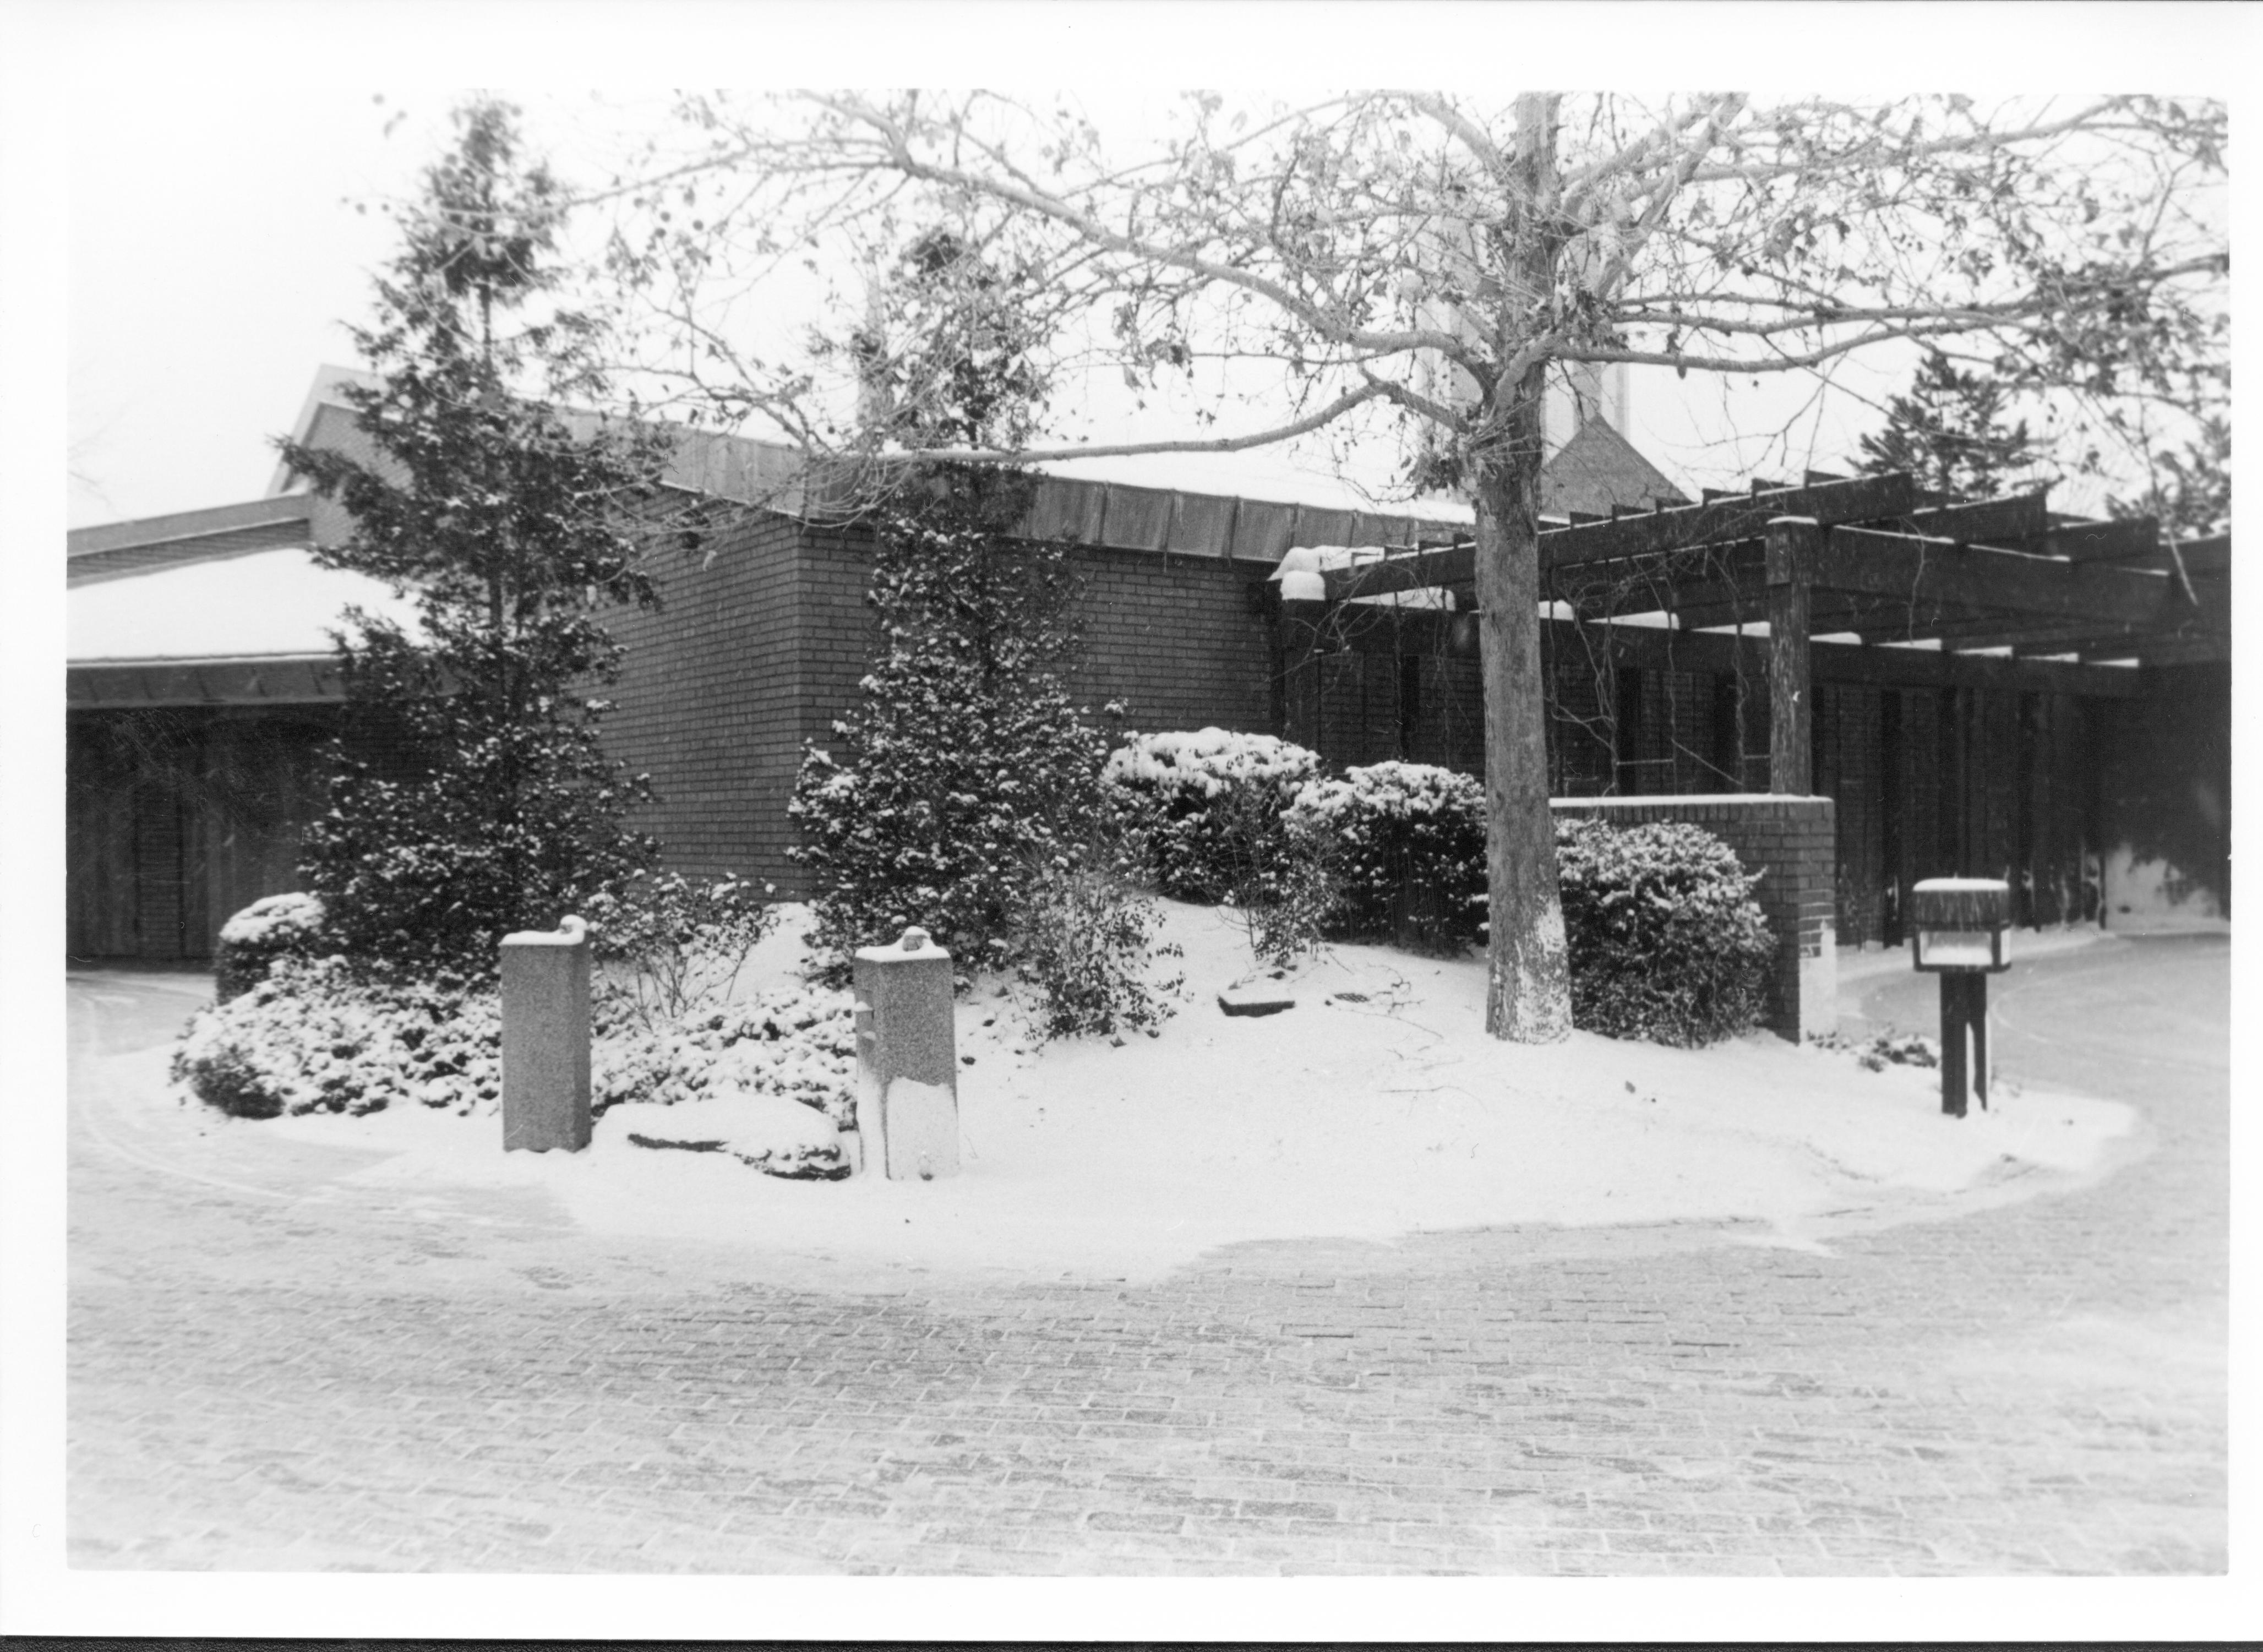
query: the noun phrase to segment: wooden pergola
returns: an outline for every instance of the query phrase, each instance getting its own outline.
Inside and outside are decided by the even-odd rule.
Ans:
[[[1757,481],[1742,495],[1708,490],[1703,502],[1543,523],[1538,546],[1553,642],[1575,635],[1590,652],[1612,663],[1764,676],[1770,687],[1770,790],[1797,795],[1811,791],[1810,684],[1818,681],[1907,688],[1999,687],[2119,698],[2139,694],[2145,669],[2230,659],[2230,536],[2165,545],[2153,519],[2093,520],[2050,511],[2044,490],[1966,501],[1927,492],[1906,473],[1849,478],[1810,471],[1798,485]],[[1290,665],[1317,653],[1405,648],[1409,633],[1444,627],[1464,651],[1474,635],[1475,546],[1464,542],[1410,547],[1325,574],[1325,598],[1280,603]]]

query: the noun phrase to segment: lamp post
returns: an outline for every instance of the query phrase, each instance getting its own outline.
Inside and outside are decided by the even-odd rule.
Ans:
[[[1914,968],[1941,975],[1941,1094],[1944,1115],[1965,1117],[1968,1093],[1976,1092],[1986,1109],[1988,1074],[1986,979],[2009,968],[2010,892],[2007,883],[1998,880],[1946,878],[1919,881],[1911,889],[1908,910]],[[1972,1069],[1968,1082],[1966,1065],[1969,1036]]]

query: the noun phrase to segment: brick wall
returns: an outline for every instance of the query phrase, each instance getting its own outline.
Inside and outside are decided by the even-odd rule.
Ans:
[[[1274,679],[1276,670],[1273,620],[1253,607],[1251,593],[1270,570],[1266,565],[1180,555],[1098,548],[1077,553],[1081,597],[1075,612],[1084,644],[1068,683],[1079,703],[1097,709],[1111,699],[1124,701],[1128,725],[1150,731],[1218,727],[1262,732],[1274,728]]]
[[[647,826],[668,841],[668,864],[687,870],[749,869],[792,895],[805,892],[784,851],[793,839],[784,809],[805,740],[826,747],[857,697],[878,642],[877,612],[868,605],[871,544],[862,533],[807,530],[776,520],[731,542],[703,574],[695,557],[669,578],[665,614],[621,622],[615,632],[633,646],[607,745],[632,763],[651,769],[665,796]],[[1096,715],[1109,700],[1124,701],[1126,722],[1146,730],[1218,726],[1262,730],[1274,725],[1272,621],[1253,611],[1248,591],[1269,570],[1256,564],[1096,547],[1074,554],[1081,591],[1074,611],[1084,643],[1068,675],[1072,695]]]
[[[1692,795],[1688,796],[1555,799],[1551,804],[1558,817],[1600,818],[1617,826],[1678,822],[1701,826],[1725,841],[1746,869],[1762,873],[1753,895],[1776,937],[1778,952],[1771,974],[1768,1026],[1794,1040],[1835,1028],[1836,947],[1833,880],[1836,831],[1834,806],[1829,798],[1759,795]]]
[[[651,773],[657,797],[633,822],[662,839],[664,866],[691,874],[741,873],[785,884],[792,870],[783,855],[789,840],[784,808],[798,761],[800,730],[794,694],[802,625],[792,583],[799,530],[789,518],[752,513],[716,531],[698,548],[669,550],[656,572],[664,605],[655,613],[613,613],[606,623],[627,650],[622,677],[607,692],[618,707],[605,723],[605,748],[633,769]]]

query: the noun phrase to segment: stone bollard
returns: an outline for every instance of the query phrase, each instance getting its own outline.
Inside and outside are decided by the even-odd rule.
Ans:
[[[888,1179],[929,1179],[957,1174],[959,1167],[952,969],[949,953],[933,945],[924,930],[907,928],[900,945],[857,949],[854,967],[859,1132],[875,1148]]]
[[[504,1149],[582,1151],[590,1141],[590,951],[582,918],[568,916],[558,931],[524,931],[507,935],[501,943],[502,1074]]]

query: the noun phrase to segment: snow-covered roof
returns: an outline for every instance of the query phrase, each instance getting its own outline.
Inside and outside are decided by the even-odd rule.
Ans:
[[[284,548],[170,567],[72,588],[68,595],[68,658],[72,664],[114,661],[205,660],[318,655],[332,649],[329,634],[349,605],[397,621],[413,635],[418,634],[414,602],[367,576],[319,567],[305,548]]]

